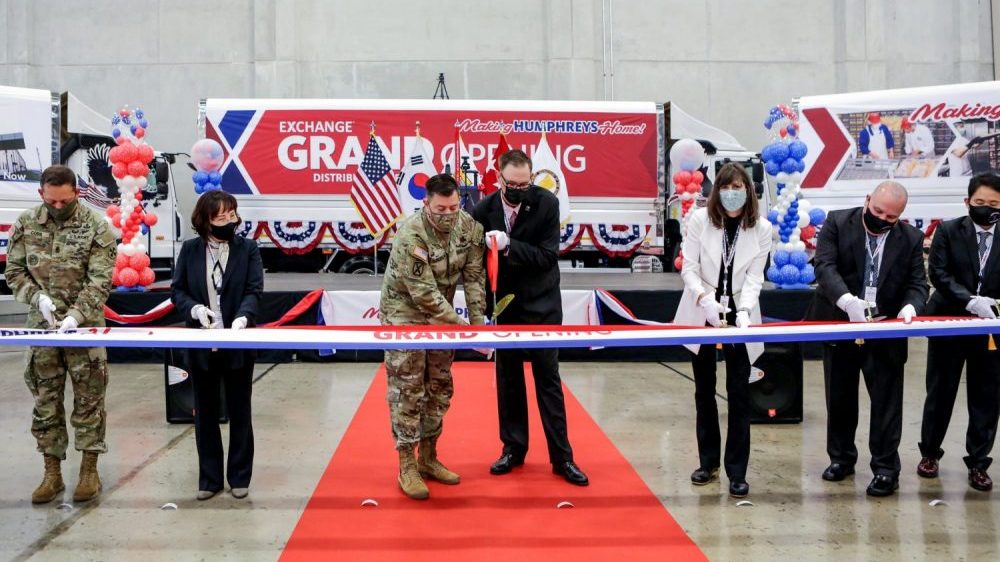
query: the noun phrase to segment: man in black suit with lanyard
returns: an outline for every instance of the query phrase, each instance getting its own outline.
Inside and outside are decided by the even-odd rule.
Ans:
[[[910,225],[898,222],[907,202],[907,193],[903,186],[893,181],[884,181],[867,197],[864,207],[831,212],[820,231],[814,260],[818,285],[810,314],[810,319],[862,322],[887,318],[902,318],[906,323],[923,311],[928,293],[922,250],[923,233]],[[907,339],[835,340],[824,345],[824,370],[828,416],[827,433],[827,450],[831,463],[821,476],[828,481],[840,481],[853,473],[858,454],[854,441],[858,420],[858,396],[859,372],[863,373],[871,404],[870,447],[874,477],[867,489],[870,496],[890,496],[897,489],[900,466],[898,451],[902,427],[903,374],[907,353]]]
[[[503,189],[484,198],[474,209],[473,217],[485,227],[488,252],[491,243],[495,243],[500,252],[497,296],[515,295],[509,305],[499,316],[498,324],[562,325],[562,308],[558,262],[560,230],[558,198],[541,187],[531,184],[531,160],[522,150],[513,149],[500,156],[500,179]],[[531,361],[536,394],[553,472],[575,485],[588,485],[588,478],[575,463],[568,438],[564,397],[560,378],[557,349],[497,350],[496,367],[500,435],[503,446],[502,454],[490,467],[491,474],[502,475],[523,464],[528,447],[528,415],[523,360]]]
[[[917,469],[918,475],[925,478],[937,478],[939,471],[938,461],[945,454],[941,447],[953,410],[964,364],[966,370],[969,422],[966,437],[967,455],[964,460],[968,469],[970,487],[980,491],[991,491],[993,483],[987,472],[992,460],[989,456],[995,440],[1000,412],[1000,354],[988,336],[929,337],[926,379],[927,395],[924,407],[920,445],[922,457]],[[968,189],[968,215],[942,223],[936,230],[929,257],[930,279],[936,290],[928,305],[928,314],[943,316],[972,316],[989,319],[997,318],[997,300],[1000,296],[1000,244],[995,240],[1000,219],[1000,176],[990,173],[972,177]]]

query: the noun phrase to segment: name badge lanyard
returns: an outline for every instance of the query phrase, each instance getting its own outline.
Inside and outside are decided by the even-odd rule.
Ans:
[[[220,263],[221,257],[221,248],[218,259],[210,246],[208,248],[209,255],[213,265],[212,266],[211,280],[216,294],[216,305],[221,314],[221,298],[222,282],[224,274]],[[215,271],[218,267],[220,274],[218,280],[216,278]]]
[[[867,231],[866,231],[865,249],[868,256],[871,261],[871,265],[869,269],[869,276],[866,282],[864,298],[866,302],[872,303],[876,303],[877,285],[881,267],[880,261],[888,235],[888,233],[879,236],[877,241],[875,250],[873,251],[870,244],[867,239]]]
[[[720,300],[723,311],[723,317],[726,315],[725,310],[729,308],[729,294],[728,279],[730,269],[734,261],[737,244],[741,229],[737,228],[734,235],[731,243],[723,230],[723,251],[722,294]]]
[[[984,251],[982,255],[979,258],[979,267],[977,289],[977,295],[979,295],[981,291],[983,283],[985,270],[991,251]]]

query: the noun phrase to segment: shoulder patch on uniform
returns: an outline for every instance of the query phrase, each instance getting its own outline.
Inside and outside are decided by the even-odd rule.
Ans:
[[[412,267],[412,275],[415,277],[421,277],[424,271],[425,263],[420,261],[414,261]]]
[[[428,262],[428,254],[427,250],[418,246],[415,246],[412,252],[413,256],[426,263]]]

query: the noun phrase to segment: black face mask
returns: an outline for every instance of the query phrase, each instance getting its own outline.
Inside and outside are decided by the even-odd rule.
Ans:
[[[504,199],[509,203],[515,207],[527,199],[528,192],[531,187],[524,189],[515,189],[505,188],[503,194]]]
[[[985,205],[975,206],[969,206],[969,215],[973,222],[985,228],[988,228],[992,225],[1000,221],[1000,209],[991,207]]]
[[[221,226],[212,224],[210,227],[211,235],[221,241],[230,242],[234,237],[236,229],[239,223],[238,221],[234,221]]]
[[[891,222],[878,217],[871,213],[871,212],[866,206],[863,216],[863,222],[868,231],[877,234],[885,233],[892,229],[896,222]]]

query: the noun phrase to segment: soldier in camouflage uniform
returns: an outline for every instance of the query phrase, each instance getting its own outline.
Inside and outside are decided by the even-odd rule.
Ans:
[[[39,192],[44,203],[21,214],[10,231],[6,279],[17,301],[30,305],[26,328],[57,329],[62,332],[80,327],[104,326],[103,308],[109,292],[116,253],[115,237],[109,226],[98,213],[79,203],[75,174],[66,166],[51,166],[43,172]],[[32,495],[33,503],[48,503],[64,490],[60,464],[65,459],[68,442],[63,402],[67,374],[71,381],[74,393],[74,408],[70,420],[75,430],[75,447],[83,453],[79,482],[74,494],[74,501],[85,501],[98,496],[101,486],[96,467],[98,453],[105,453],[105,391],[107,380],[107,362],[105,348],[78,348],[32,347],[27,354],[25,380],[35,402],[31,430],[44,457],[45,474],[42,482]]]
[[[483,228],[461,209],[457,183],[450,175],[441,174],[428,179],[425,206],[403,223],[395,237],[382,289],[380,303],[380,321],[384,325],[466,324],[465,320],[455,313],[453,301],[458,283],[462,279],[471,324],[484,324],[485,278],[483,268]],[[406,495],[414,499],[425,499],[430,494],[421,476],[449,484],[458,484],[460,478],[437,460],[436,445],[453,392],[451,369],[454,350],[386,350],[385,359],[388,382],[387,400],[389,404],[393,433],[400,460],[399,484]],[[413,450],[419,442],[419,462]]]

